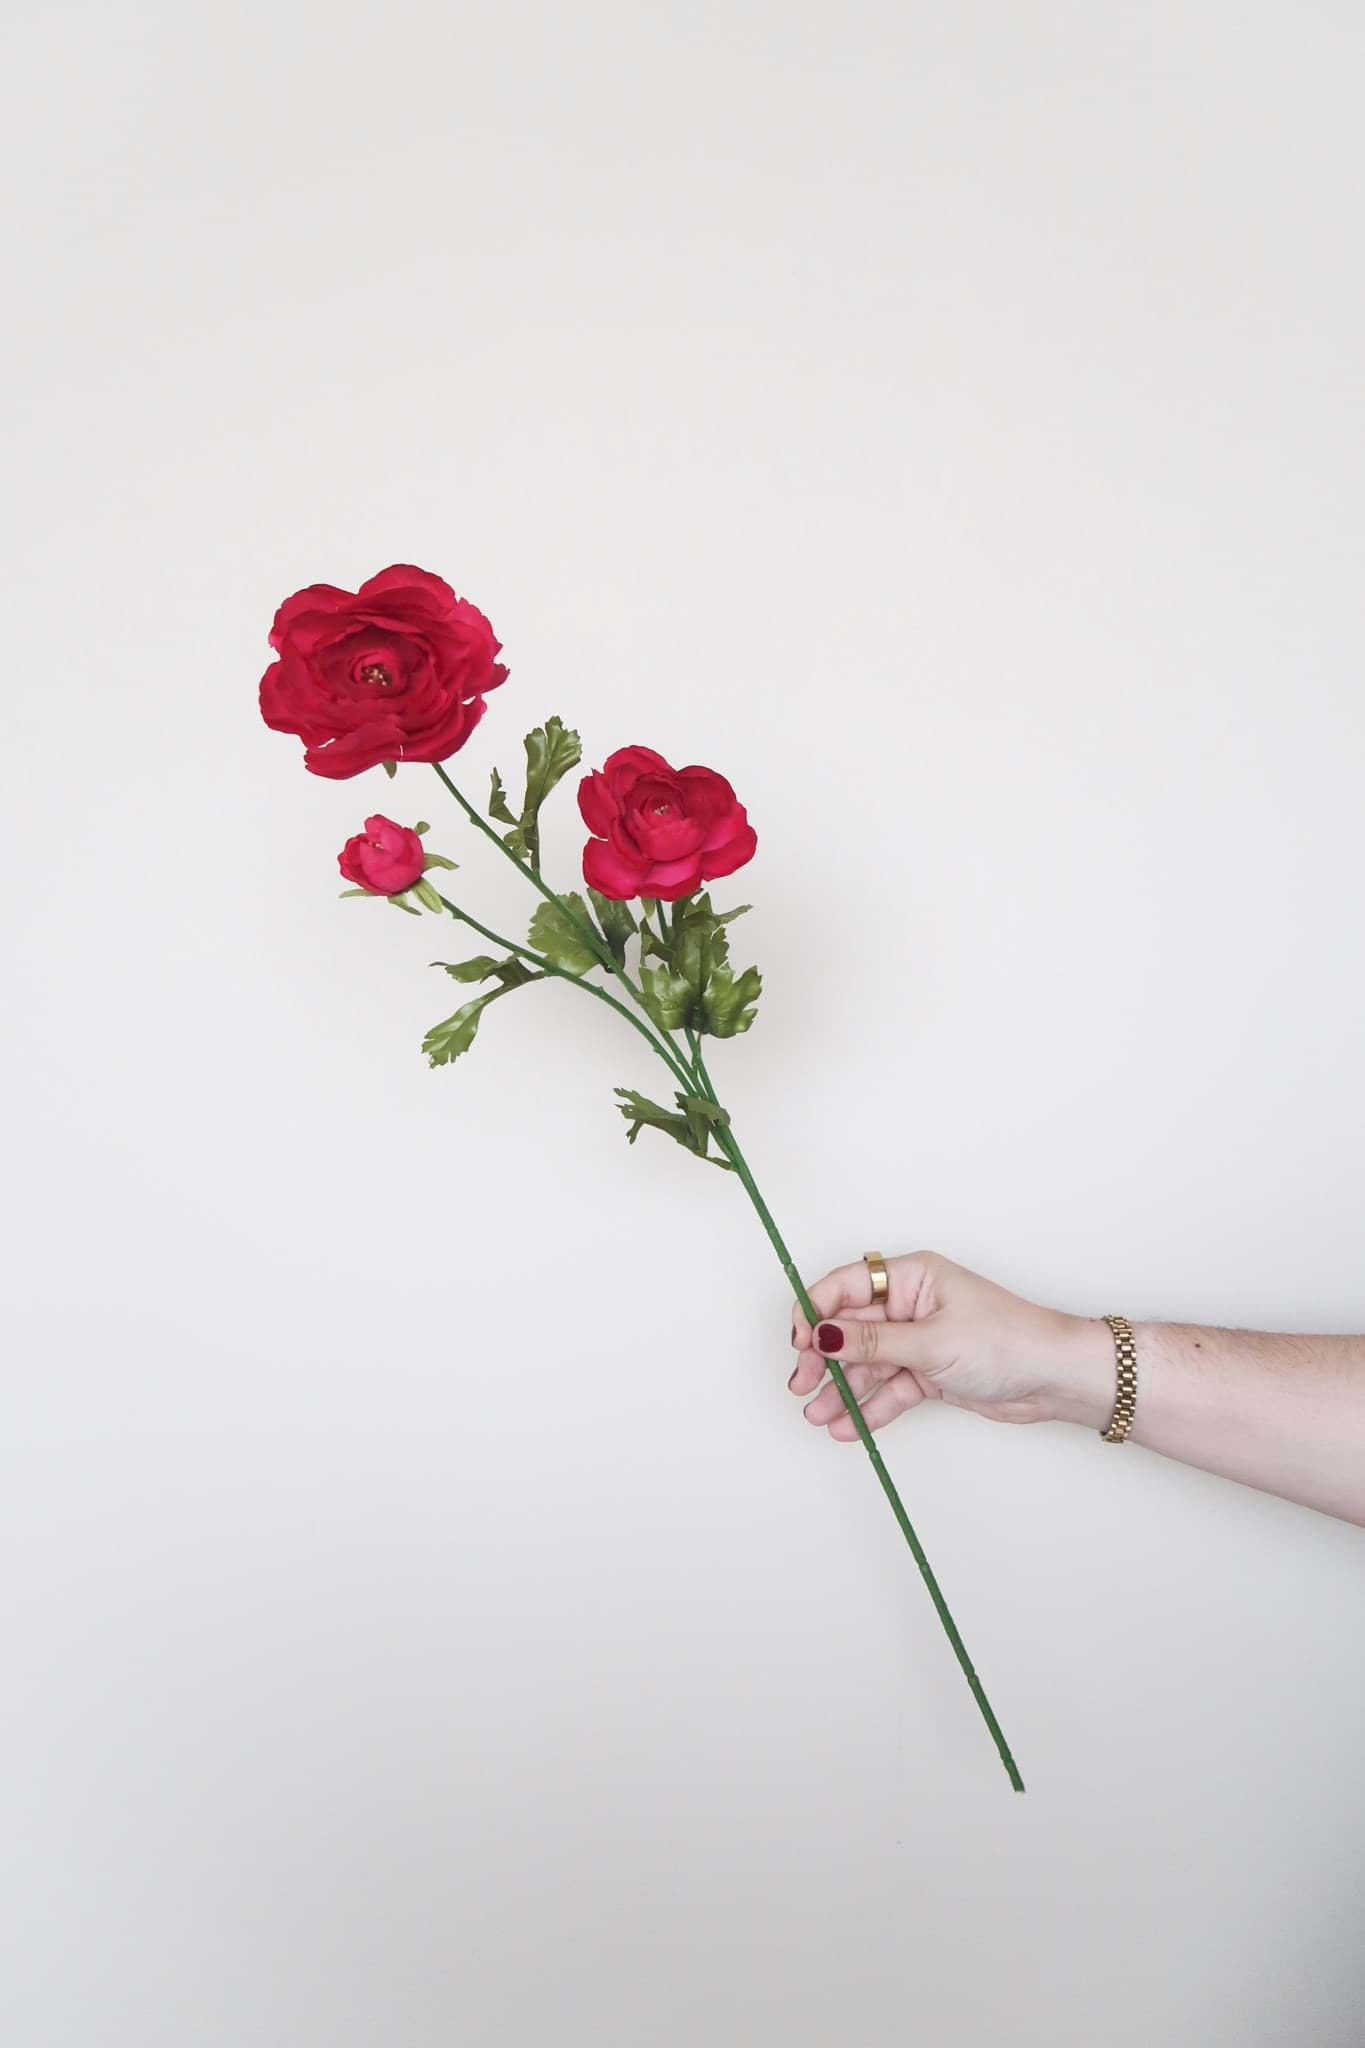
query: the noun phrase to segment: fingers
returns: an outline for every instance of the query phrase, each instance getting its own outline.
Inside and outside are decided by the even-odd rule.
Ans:
[[[835,1317],[848,1310],[865,1309],[871,1305],[871,1276],[866,1263],[861,1260],[833,1270],[807,1291],[819,1317]],[[809,1343],[811,1327],[799,1304],[794,1304],[793,1316],[794,1342],[803,1347]]]
[[[798,1394],[810,1394],[825,1377],[825,1362],[820,1353],[814,1348],[810,1328],[803,1321],[795,1368],[788,1383],[790,1390]],[[884,1310],[879,1306],[869,1308],[845,1311],[845,1320],[884,1320]]]
[[[926,1395],[923,1388],[909,1371],[901,1370],[885,1380],[864,1400],[858,1401],[864,1420],[874,1432],[925,1400]],[[857,1440],[857,1428],[834,1389],[840,1412],[828,1424],[828,1435],[837,1441],[850,1442]]]
[[[880,1366],[883,1378],[891,1371],[904,1368],[933,1371],[936,1334],[932,1317],[921,1323],[879,1320],[868,1316],[846,1315],[838,1319],[822,1319],[814,1333],[810,1352],[822,1358],[837,1358],[846,1371],[856,1365]]]
[[[832,1380],[826,1380],[805,1407],[802,1413],[815,1425],[826,1425],[838,1415],[846,1413],[840,1393]],[[896,1368],[878,1368],[867,1364],[850,1367],[845,1376],[852,1392],[860,1402],[882,1385]]]

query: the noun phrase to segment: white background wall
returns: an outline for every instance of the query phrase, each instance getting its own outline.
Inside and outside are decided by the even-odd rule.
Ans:
[[[629,1152],[610,1089],[653,1080],[634,1039],[568,990],[538,989],[494,1012],[467,1063],[432,1074],[417,1042],[452,1004],[436,929],[336,899],[335,850],[374,807],[433,817],[471,900],[515,918],[519,886],[417,771],[329,786],[255,715],[269,616],[286,591],[411,559],[446,574],[493,617],[513,672],[460,767],[471,790],[552,710],[581,725],[590,758],[636,740],[728,772],[760,830],[741,949],[766,971],[760,1023],[714,1065],[803,1265],[928,1244],[1058,1306],[1315,1331],[1362,1328],[1362,454],[1362,17],[1356,5],[392,5],[205,8],[56,6],[12,26],[4,133],[12,217],[7,394],[19,456],[5,666],[10,1324],[0,1432],[6,2029],[14,2048],[513,2048],[540,2043],[1255,2048],[1359,2041],[1363,1532],[1063,1428],[1014,1431],[931,1410],[884,1441],[1030,1784],[1012,1797],[862,1457],[809,1430],[787,1389],[787,1291],[737,1188],[647,1135]],[[572,877],[581,833],[567,794],[547,830],[553,871]]]

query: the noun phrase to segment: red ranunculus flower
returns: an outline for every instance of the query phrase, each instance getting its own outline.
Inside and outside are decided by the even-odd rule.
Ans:
[[[660,755],[640,745],[614,752],[602,768],[581,780],[578,797],[581,814],[593,836],[584,849],[583,872],[588,884],[615,901],[641,897],[676,901],[694,892],[704,882],[728,875],[753,858],[757,837],[730,784],[718,773],[697,765],[674,771]]]
[[[504,681],[509,671],[495,660],[501,646],[485,616],[438,577],[413,566],[395,565],[367,580],[355,594],[326,585],[311,586],[286,599],[276,614],[269,641],[281,657],[266,670],[260,685],[260,712],[271,729],[295,734],[305,742],[305,766],[314,773],[342,780],[387,760],[441,762],[461,748],[484,713],[484,694]]]
[[[350,838],[339,856],[340,873],[351,883],[377,894],[391,895],[404,891],[420,878],[424,870],[425,855],[422,841],[417,832],[379,814],[366,819],[364,833]]]

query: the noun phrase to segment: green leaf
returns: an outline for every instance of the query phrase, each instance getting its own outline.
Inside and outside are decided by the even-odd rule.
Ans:
[[[480,955],[458,963],[432,961],[431,966],[440,966],[455,980],[462,983],[472,983],[487,980],[496,970],[498,963],[491,955]]]
[[[442,900],[432,884],[423,877],[411,885],[411,893],[430,911],[440,915],[445,910]]]
[[[716,917],[707,895],[702,895],[691,904],[684,915],[676,920],[671,937],[671,966],[691,990],[693,1019],[700,1014],[701,996],[712,974],[728,962],[728,941],[721,921]]]
[[[529,935],[532,946],[554,965],[573,973],[584,973],[601,964],[597,954],[590,946],[582,928],[592,929],[587,907],[578,892],[568,892],[552,902],[546,901],[540,905],[532,918]]]
[[[389,895],[386,900],[393,906],[411,915],[419,916],[420,912],[412,905],[405,900],[404,893]]]
[[[442,965],[458,980],[475,979],[471,969],[487,969],[480,979],[492,974],[498,978],[500,985],[473,999],[427,1033],[422,1046],[432,1067],[451,1063],[469,1049],[474,1040],[483,1010],[516,988],[545,978],[543,974],[529,970],[522,962],[512,957],[496,963],[489,955],[454,965],[437,962],[432,965]]]
[[[494,973],[502,984],[503,992],[546,978],[542,972],[533,969],[516,956],[509,956],[495,966]]]
[[[413,829],[419,837],[424,835],[431,829],[428,821],[420,820],[414,825]]]
[[[686,1119],[694,1141],[694,1149],[702,1156],[706,1156],[708,1141],[714,1127],[727,1127],[730,1122],[729,1113],[706,1097],[679,1093],[676,1098]]]
[[[339,892],[339,898],[372,896],[377,893],[361,887],[355,887]]]
[[[489,814],[495,821],[516,827],[517,821],[507,803],[505,789],[498,771],[495,767],[492,771],[488,808]]]
[[[545,977],[514,956],[508,956],[499,961],[488,955],[480,955],[459,963],[432,961],[431,966],[440,966],[455,980],[465,983],[477,982],[496,977],[502,985],[503,992]]]
[[[485,995],[465,1004],[450,1017],[430,1029],[422,1041],[422,1051],[427,1054],[432,1068],[451,1063],[469,1049],[474,1041],[483,1009],[493,996]]]
[[[457,864],[452,860],[442,855],[433,853],[426,853],[424,860],[424,871],[434,868],[453,870],[457,869]]]
[[[678,1094],[675,1098],[680,1108],[672,1112],[632,1089],[619,1088],[614,1092],[623,1099],[617,1105],[628,1126],[627,1137],[633,1145],[641,1128],[647,1126],[661,1130],[694,1155],[730,1171],[729,1160],[708,1157],[707,1142],[711,1125],[719,1120],[728,1121],[727,1114],[701,1098]]]
[[[640,1129],[646,1125],[664,1130],[692,1150],[691,1132],[685,1117],[667,1109],[632,1089],[618,1087],[614,1092],[623,1099],[618,1107],[629,1125],[627,1136],[630,1143],[634,1144]]]
[[[702,995],[703,1029],[714,1036],[726,1038],[748,1030],[756,1013],[754,1006],[761,992],[761,976],[756,968],[748,968],[736,979],[728,965],[713,970]]]
[[[688,982],[666,965],[657,968],[641,964],[640,977],[644,1005],[654,1022],[667,1031],[678,1029],[691,1020],[693,1001],[693,992]]]
[[[607,898],[595,889],[589,888],[588,895],[597,914],[597,920],[612,954],[618,965],[624,963],[628,941],[637,928],[636,921],[628,903]]]
[[[526,784],[520,831],[533,867],[538,869],[540,860],[539,815],[542,805],[555,786],[582,758],[581,742],[578,732],[566,728],[559,716],[551,716],[542,727],[536,728],[525,736],[524,745],[527,758]]]
[[[396,776],[397,770],[397,765],[396,761],[390,760],[384,760],[381,764],[386,775],[391,779]]]

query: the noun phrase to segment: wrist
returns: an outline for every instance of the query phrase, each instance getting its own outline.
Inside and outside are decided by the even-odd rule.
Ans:
[[[1050,1348],[1045,1398],[1049,1419],[1067,1421],[1102,1432],[1108,1427],[1115,1408],[1117,1385],[1115,1341],[1109,1325],[1099,1316],[1091,1317],[1059,1312],[1055,1334]]]

